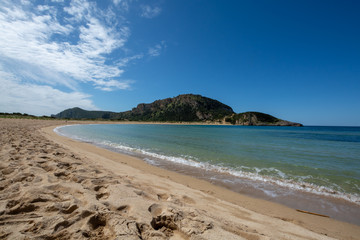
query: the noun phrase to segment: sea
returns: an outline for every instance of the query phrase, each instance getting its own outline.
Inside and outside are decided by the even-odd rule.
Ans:
[[[212,183],[242,194],[283,204],[289,207],[325,215],[335,219],[360,225],[360,127],[335,127],[315,126],[293,127],[258,126],[197,125],[149,124],[83,124],[57,127],[55,130],[58,134],[117,152],[138,157],[149,164],[206,180]]]

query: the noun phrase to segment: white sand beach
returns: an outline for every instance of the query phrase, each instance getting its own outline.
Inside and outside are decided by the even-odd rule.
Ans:
[[[0,239],[359,239],[360,227],[333,219],[299,212],[293,209],[275,203],[248,197],[214,185],[208,182],[152,166],[137,158],[109,151],[84,142],[79,142],[56,134],[53,130],[56,126],[75,123],[75,122],[15,119],[0,119]]]

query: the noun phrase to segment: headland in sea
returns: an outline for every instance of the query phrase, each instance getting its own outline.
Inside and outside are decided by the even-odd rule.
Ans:
[[[75,238],[106,239],[112,238],[125,239],[299,239],[356,239],[360,234],[360,226],[325,217],[299,212],[294,209],[275,203],[245,196],[196,178],[180,174],[150,165],[138,158],[110,151],[85,142],[76,141],[56,134],[53,130],[56,126],[83,123],[85,122],[0,119],[1,137],[1,190],[1,220],[0,234],[1,238],[15,239],[36,238],[51,238],[66,239]]]
[[[151,103],[141,103],[131,110],[123,112],[97,111],[88,111],[77,107],[65,110],[57,114],[50,116],[59,119],[68,119],[79,120],[84,119],[118,121],[124,121],[165,122],[179,122],[194,123],[199,122],[203,124],[211,123],[216,124],[250,125],[267,126],[302,126],[302,124],[283,120],[267,114],[259,112],[251,112],[235,113],[231,107],[216,100],[199,95],[189,94],[183,94],[175,97],[158,100]]]

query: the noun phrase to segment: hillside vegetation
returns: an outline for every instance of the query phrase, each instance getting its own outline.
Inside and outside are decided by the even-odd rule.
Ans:
[[[216,100],[215,100],[197,95],[186,94],[188,95],[180,95],[174,98],[170,98],[159,100],[149,104],[140,104],[135,108],[128,112],[120,113],[120,120],[146,121],[184,121],[188,122],[195,121],[215,121],[221,119],[230,114],[234,113],[232,108]]]
[[[77,107],[65,110],[55,115],[52,115],[52,117],[63,119],[74,119],[109,120],[132,121],[147,121],[170,122],[213,122],[238,125],[265,125],[288,126],[303,126],[300,124],[282,120],[267,114],[258,112],[248,112],[236,114],[231,107],[216,100],[199,95],[185,94],[172,98],[168,98],[155,101],[151,103],[141,103],[136,107],[129,111],[119,113],[107,111],[87,111]]]
[[[302,126],[301,124],[283,120],[275,117],[268,114],[257,112],[243,112],[245,113],[234,114],[225,118],[225,122],[227,122],[236,125],[246,125],[250,126],[254,125],[259,126],[267,126],[271,125],[276,126]]]

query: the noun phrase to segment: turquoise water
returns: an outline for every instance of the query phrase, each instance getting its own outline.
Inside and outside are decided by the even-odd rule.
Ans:
[[[280,190],[284,192],[289,189],[325,196],[329,196],[348,201],[357,205],[360,204],[360,127],[281,127],[225,126],[169,125],[133,124],[100,124],[98,125],[75,125],[56,128],[57,132],[63,135],[129,154],[135,155],[154,165],[174,164],[206,171],[209,179],[218,178],[218,174],[223,174],[221,178],[223,182],[241,183],[237,178],[251,181],[270,196],[276,196]],[[269,186],[264,190],[265,183]]]

